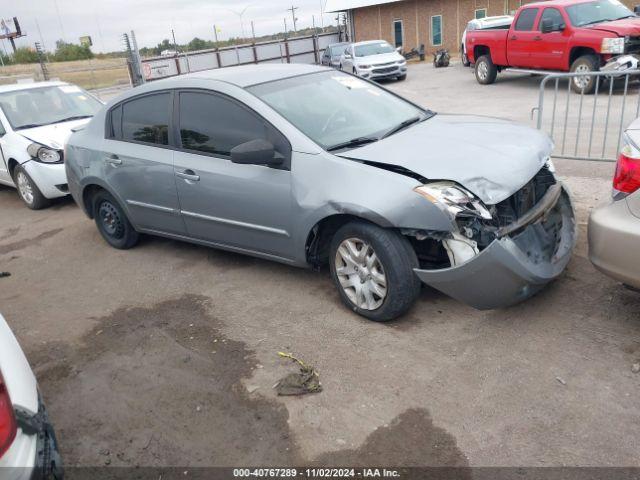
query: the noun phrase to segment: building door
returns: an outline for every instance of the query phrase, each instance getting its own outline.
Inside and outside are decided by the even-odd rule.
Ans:
[[[396,20],[393,22],[394,36],[394,43],[396,48],[404,46],[403,45],[403,24],[401,20]]]

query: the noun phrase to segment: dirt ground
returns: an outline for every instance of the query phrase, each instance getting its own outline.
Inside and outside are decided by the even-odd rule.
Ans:
[[[404,318],[389,324],[372,324],[343,308],[327,272],[314,273],[243,256],[157,238],[145,238],[137,248],[125,252],[111,249],[102,241],[93,223],[67,198],[46,211],[32,212],[23,207],[12,189],[0,187],[0,268],[12,274],[0,280],[0,309],[19,338],[33,366],[56,429],[67,465],[156,466],[328,465],[453,466],[640,466],[639,408],[640,375],[632,373],[631,365],[640,358],[640,296],[598,273],[587,259],[586,224],[590,208],[609,197],[613,165],[558,161],[557,169],[574,194],[580,232],[579,244],[564,276],[521,306],[485,312],[476,311],[426,287],[416,307]],[[477,85],[471,74],[459,66],[437,72],[427,65],[411,66],[407,82],[388,86],[437,111],[496,115],[529,123],[529,110],[536,102],[537,90],[531,78],[506,79],[487,89]],[[272,386],[296,366],[278,357],[278,351],[290,352],[316,367],[324,389],[321,393],[295,398],[276,397]]]

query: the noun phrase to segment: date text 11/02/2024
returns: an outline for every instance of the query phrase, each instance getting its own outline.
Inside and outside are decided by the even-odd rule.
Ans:
[[[272,468],[259,469],[234,469],[233,474],[234,478],[293,478],[297,477],[314,478],[400,478],[400,473],[396,470],[381,468],[364,468],[360,469],[346,468],[314,468],[298,469],[286,468],[284,469]]]

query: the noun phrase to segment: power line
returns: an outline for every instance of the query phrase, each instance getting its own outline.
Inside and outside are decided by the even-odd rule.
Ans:
[[[66,36],[62,20],[58,6],[57,0],[53,0],[58,20],[61,30],[62,36],[62,40],[66,42]]]

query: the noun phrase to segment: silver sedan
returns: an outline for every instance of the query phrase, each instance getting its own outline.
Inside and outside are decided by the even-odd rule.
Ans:
[[[298,267],[319,268],[328,264],[340,297],[349,308],[375,321],[391,320],[405,313],[419,296],[421,281],[477,308],[496,308],[525,300],[563,272],[576,241],[572,203],[549,162],[552,141],[538,131],[498,119],[438,114],[412,103],[364,79],[328,68],[299,65],[267,65],[220,69],[154,82],[130,91],[111,101],[87,126],[69,139],[66,166],[70,192],[110,245],[123,250],[134,246],[143,232],[266,258]]]

